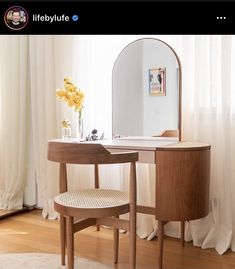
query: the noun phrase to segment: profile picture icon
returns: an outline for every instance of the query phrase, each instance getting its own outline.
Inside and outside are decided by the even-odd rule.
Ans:
[[[28,14],[25,9],[19,6],[12,6],[5,12],[5,16],[4,17],[5,23],[10,29],[15,30],[20,30],[24,28],[27,25],[28,21]]]

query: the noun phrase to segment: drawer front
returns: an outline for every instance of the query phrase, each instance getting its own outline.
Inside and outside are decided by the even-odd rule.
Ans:
[[[155,164],[155,151],[149,151],[135,150],[121,149],[115,149],[106,147],[106,149],[107,149],[111,152],[128,152],[137,151],[139,154],[139,161],[137,162],[142,163],[146,163]]]

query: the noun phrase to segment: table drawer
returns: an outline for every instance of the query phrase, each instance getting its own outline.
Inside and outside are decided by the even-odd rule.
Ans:
[[[107,149],[111,152],[130,152],[137,151],[139,154],[139,161],[137,162],[144,163],[151,163],[155,164],[155,151],[148,151],[136,150],[132,149],[134,150],[123,149],[125,148],[121,149],[117,149],[109,148],[107,146]]]

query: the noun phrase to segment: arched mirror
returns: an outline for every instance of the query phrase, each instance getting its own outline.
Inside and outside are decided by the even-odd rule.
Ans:
[[[179,58],[174,50],[167,44],[161,40],[150,38],[142,38],[131,43],[123,49],[117,58],[113,67],[112,82],[112,113],[113,137],[140,136],[148,137],[159,136],[178,136],[181,141],[181,66]]]

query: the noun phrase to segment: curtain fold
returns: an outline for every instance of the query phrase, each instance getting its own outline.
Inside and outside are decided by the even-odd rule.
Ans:
[[[27,142],[28,138],[29,104],[29,67],[28,63],[29,59],[28,54],[28,36],[2,36],[0,44],[0,139],[1,143],[0,150],[0,208],[3,209],[9,210],[22,208],[23,202],[23,195],[26,179],[28,151],[28,146]]]
[[[183,133],[183,140],[195,140],[208,142],[212,145],[211,152],[211,215],[203,220],[190,222],[190,226],[193,237],[193,243],[203,248],[214,247],[219,254],[223,254],[230,246],[234,251],[234,234],[235,230],[234,201],[235,190],[234,186],[235,178],[233,159],[235,153],[234,149],[235,141],[235,114],[234,105],[235,99],[232,98],[235,92],[233,75],[234,71],[235,57],[233,48],[235,40],[234,36],[193,36],[189,37],[183,37],[184,48],[182,48],[181,55],[183,70]],[[184,53],[186,46],[191,55]]]
[[[29,53],[30,59],[30,72],[31,94],[32,121],[34,156],[34,161],[36,176],[40,198],[43,208],[43,217],[54,218],[58,215],[54,212],[53,205],[53,197],[57,194],[59,189],[57,180],[58,178],[58,168],[56,164],[47,161],[47,141],[61,136],[62,113],[65,118],[70,112],[69,110],[65,110],[65,106],[60,106],[56,99],[55,92],[56,88],[63,87],[63,78],[71,74],[73,68],[72,63],[73,58],[72,54],[73,36],[30,36],[29,39],[30,49]]]

